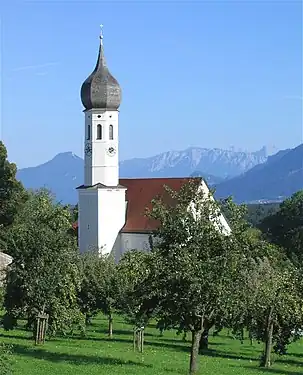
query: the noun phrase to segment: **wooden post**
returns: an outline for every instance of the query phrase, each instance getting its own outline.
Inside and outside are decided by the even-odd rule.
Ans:
[[[139,327],[141,328],[135,327],[133,333],[133,347],[134,351],[138,350],[139,352],[143,353],[144,341],[144,327]]]
[[[47,326],[49,315],[44,313],[44,307],[42,313],[38,314],[37,319],[36,335],[35,342],[36,345],[45,343],[45,338],[46,334]]]
[[[141,329],[137,328],[137,350],[140,351],[141,345],[141,339],[140,330]]]
[[[133,349],[135,352],[136,348],[136,341],[137,331],[136,326],[133,331]]]
[[[141,334],[141,353],[143,353],[144,345],[144,327],[143,327],[140,332]]]
[[[39,333],[40,319],[41,318],[37,317],[36,329],[36,333],[35,344],[37,345],[39,341]]]

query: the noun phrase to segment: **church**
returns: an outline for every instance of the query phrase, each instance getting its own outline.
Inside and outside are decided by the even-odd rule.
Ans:
[[[192,178],[169,178],[119,179],[119,108],[121,101],[121,88],[118,82],[109,71],[104,54],[103,37],[101,32],[99,51],[96,65],[94,70],[84,82],[81,88],[81,100],[84,107],[84,133],[85,137],[84,150],[84,184],[78,187],[78,237],[80,253],[94,248],[103,254],[113,253],[117,261],[124,252],[132,249],[149,250],[149,238],[157,228],[156,223],[145,216],[145,209],[151,206],[152,199],[163,194],[165,185],[177,191]],[[230,232],[229,226],[223,215],[220,215],[220,220],[226,233]],[[207,185],[203,179],[199,178],[199,186],[207,194],[209,190]]]

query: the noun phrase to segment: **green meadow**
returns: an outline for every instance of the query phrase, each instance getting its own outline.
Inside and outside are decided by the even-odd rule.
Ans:
[[[146,328],[144,354],[133,351],[132,327],[124,323],[122,318],[116,317],[114,327],[114,336],[111,340],[107,336],[107,320],[102,316],[98,316],[88,328],[86,338],[76,333],[71,337],[56,338],[49,340],[42,346],[35,346],[30,332],[26,331],[21,324],[17,330],[6,332],[1,328],[0,332],[1,336],[0,341],[12,345],[12,354],[10,358],[13,375],[113,375],[117,374],[138,375],[153,375],[188,374],[190,348],[190,341],[182,342],[182,336],[176,335],[174,331],[166,331],[161,338],[158,331],[153,324]],[[274,362],[271,369],[266,370],[259,367],[259,360],[263,345],[256,342],[251,345],[247,338],[242,344],[238,339],[232,338],[226,330],[218,336],[210,336],[209,350],[204,354],[199,356],[199,374],[220,375],[247,375],[270,374],[290,375],[303,374],[303,340],[290,345],[287,356],[273,356]]]

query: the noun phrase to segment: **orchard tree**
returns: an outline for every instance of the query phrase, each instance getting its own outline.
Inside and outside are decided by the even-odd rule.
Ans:
[[[81,289],[78,296],[80,308],[86,318],[86,323],[89,323],[91,318],[101,311],[108,317],[108,334],[110,338],[112,338],[113,332],[113,318],[114,306],[116,298],[116,292],[115,288],[116,278],[116,265],[112,256],[108,255],[100,255],[97,250],[96,251],[88,252],[81,255],[81,268],[82,274]]]
[[[221,214],[219,204],[213,200],[212,196],[199,189],[197,185],[197,180],[193,180],[188,184],[184,185],[178,193],[166,188],[166,196],[153,199],[152,209],[148,212],[149,218],[157,220],[159,226],[154,243],[154,262],[150,279],[147,284],[154,284],[152,289],[159,308],[158,315],[162,322],[167,322],[167,326],[172,326],[184,331],[191,331],[192,337],[190,364],[190,374],[196,373],[200,341],[204,330],[208,330],[222,314],[222,310],[229,299],[225,291],[233,289],[226,287],[235,280],[235,265],[239,256],[237,247],[233,246],[233,239],[231,235],[223,234],[224,230],[219,219]]]
[[[21,208],[22,204],[26,201],[27,197],[27,193],[20,182],[16,179],[16,175],[17,169],[15,163],[10,163],[7,159],[7,151],[2,141],[0,141],[0,229],[9,225],[13,222],[14,218],[17,213]]]
[[[264,260],[260,268],[260,281],[257,287],[256,299],[254,307],[252,310],[252,315],[256,323],[252,328],[257,338],[263,341],[265,346],[263,355],[261,361],[261,366],[267,367],[271,367],[271,353],[274,345],[279,354],[285,354],[286,346],[290,341],[293,331],[297,331],[298,327],[302,327],[302,294],[300,291],[300,281],[296,270],[287,261],[279,264],[272,259],[269,261]]]
[[[43,190],[38,192],[30,194],[29,198],[17,215],[13,224],[6,230],[4,239],[5,251],[13,257],[13,261],[8,271],[6,283],[6,292],[4,304],[6,309],[6,315],[4,320],[6,328],[13,328],[18,318],[24,317],[28,318],[28,326],[33,327],[37,313],[43,311],[49,314],[49,334],[55,334],[59,332],[67,332],[76,324],[81,324],[83,317],[78,308],[77,299],[81,281],[79,268],[78,251],[75,239],[68,233],[71,225],[70,211],[59,204],[54,204],[52,197],[48,192]]]
[[[294,333],[303,325],[302,285],[301,279],[298,271],[283,255],[282,250],[256,236],[247,238],[247,243],[241,242],[242,249],[245,245],[247,250],[238,261],[237,283],[231,284],[232,288],[229,292],[233,302],[229,307],[227,318],[223,325],[230,327],[243,338],[243,331],[247,329],[251,339],[255,338],[264,342],[264,350],[261,360],[261,366],[270,368],[272,348],[279,354],[285,354],[287,344],[294,338]]]
[[[153,292],[155,284],[152,275],[152,266],[155,265],[156,259],[152,253],[145,252],[137,250],[132,250],[125,253],[118,264],[115,290],[116,292],[116,308],[125,318],[128,323],[133,325],[134,334],[134,338],[136,331],[143,331],[149,320],[155,315],[157,304],[154,300],[152,290]]]

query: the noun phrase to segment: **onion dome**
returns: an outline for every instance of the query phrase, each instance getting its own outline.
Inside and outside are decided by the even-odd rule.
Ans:
[[[104,55],[103,38],[102,32],[101,31],[100,40],[100,44],[98,58],[96,66],[94,70],[88,78],[83,82],[81,89],[81,99],[82,103],[86,110],[93,109],[101,109],[116,110],[119,108],[121,101],[121,89],[118,82],[111,74],[108,69]]]

